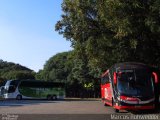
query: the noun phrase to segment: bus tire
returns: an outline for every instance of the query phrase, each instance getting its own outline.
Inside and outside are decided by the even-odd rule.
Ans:
[[[110,106],[108,104],[104,103],[104,106]]]
[[[119,113],[119,109],[114,108],[114,109],[115,113]],[[112,106],[114,107],[114,101],[112,96]]]
[[[112,96],[112,106],[114,106],[114,101]]]
[[[16,100],[22,100],[22,95],[17,95],[16,98]]]
[[[53,95],[52,98],[52,100],[57,100],[57,96],[55,95]]]

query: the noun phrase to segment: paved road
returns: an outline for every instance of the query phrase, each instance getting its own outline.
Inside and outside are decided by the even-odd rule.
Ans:
[[[56,101],[36,100],[22,100],[20,101],[14,100],[0,101],[0,114],[5,117],[7,113],[12,115],[26,114],[24,115],[27,120],[33,118],[34,118],[34,119],[38,117],[39,120],[43,119],[44,116],[46,120],[50,118],[57,118],[57,120],[67,120],[66,117],[69,120],[73,120],[70,118],[77,119],[77,115],[80,120],[86,120],[83,118],[87,118],[87,120],[98,120],[102,119],[107,120],[107,118],[111,119],[111,114],[115,114],[113,108],[108,106],[106,107],[102,105],[104,104],[100,101],[102,100],[93,100],[86,99],[82,100],[76,99],[71,99],[73,100]],[[136,113],[132,113],[124,111],[121,113],[118,114],[121,115],[131,115]],[[148,110],[147,113],[142,113],[145,114],[150,114],[154,115],[155,114],[159,114],[159,111],[153,112],[153,111],[148,113]],[[34,114],[35,118],[33,117]]]
[[[102,102],[99,100],[89,100],[85,99],[87,100],[74,100],[56,101],[36,100],[24,100],[20,101],[14,100],[0,101],[0,113],[8,113],[25,114],[107,114],[114,113],[113,109],[110,107],[104,107]]]

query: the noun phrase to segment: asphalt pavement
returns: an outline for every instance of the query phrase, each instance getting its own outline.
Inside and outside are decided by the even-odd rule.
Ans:
[[[55,120],[109,120],[114,119],[112,120],[119,119],[128,119],[135,118],[132,116],[141,115],[143,116],[150,115],[156,119],[158,116],[158,120],[160,118],[159,116],[160,110],[153,111],[141,111],[135,112],[121,111],[121,113],[115,113],[113,108],[109,106],[104,106],[101,100],[99,99],[68,99],[64,100],[55,101],[39,100],[1,100],[0,103],[0,119],[5,120]]]

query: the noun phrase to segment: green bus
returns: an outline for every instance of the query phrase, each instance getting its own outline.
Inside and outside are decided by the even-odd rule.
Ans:
[[[60,99],[64,99],[65,95],[65,85],[64,83],[54,82],[50,82],[35,80],[7,80],[3,87],[2,85],[0,92],[1,91],[2,98],[7,99],[19,99],[17,100],[26,99],[44,99],[53,100]]]

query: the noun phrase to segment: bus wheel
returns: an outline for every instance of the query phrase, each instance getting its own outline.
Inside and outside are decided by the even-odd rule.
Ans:
[[[57,96],[55,95],[53,95],[52,98],[52,100],[57,100]]]
[[[52,96],[51,95],[47,95],[47,100],[52,100]]]
[[[104,106],[108,106],[108,104],[104,103]]]
[[[114,101],[112,96],[112,106],[114,106]]]
[[[17,95],[16,99],[18,100],[22,100],[22,95]]]

